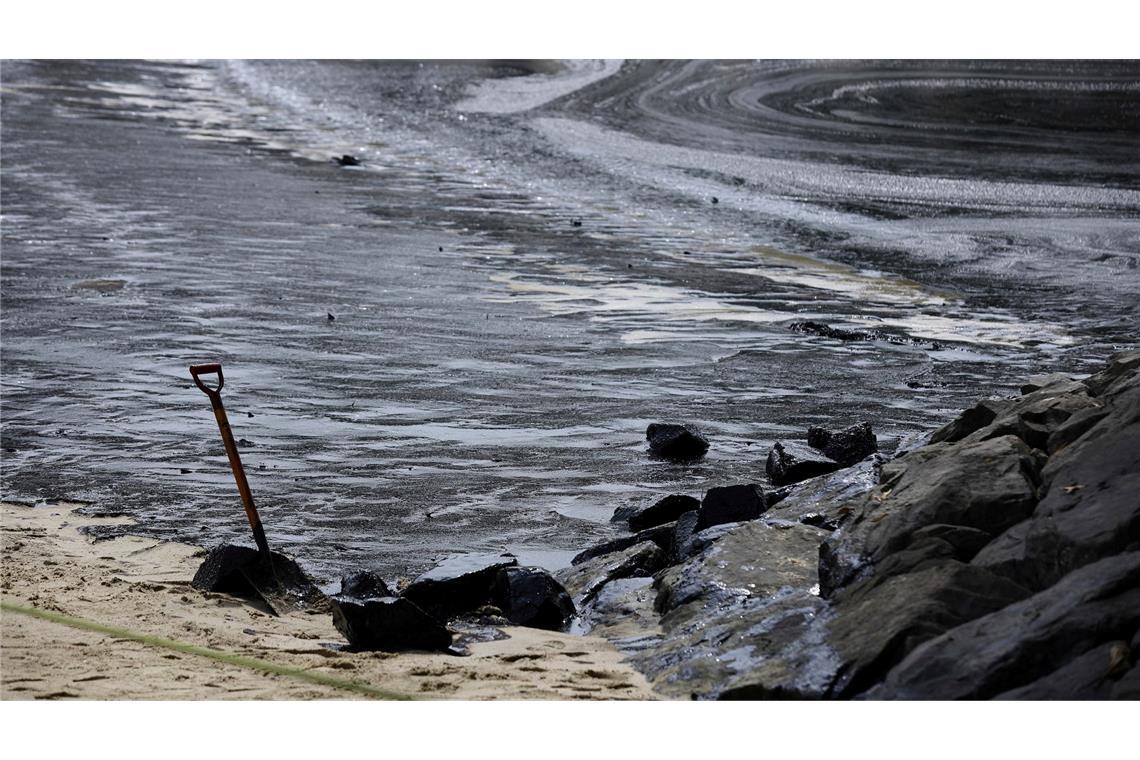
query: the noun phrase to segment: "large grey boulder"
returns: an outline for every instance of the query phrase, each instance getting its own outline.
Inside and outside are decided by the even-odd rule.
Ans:
[[[1074,571],[1053,586],[1030,597],[950,630],[918,647],[890,671],[882,685],[870,691],[867,696],[888,699],[984,699],[1003,694],[1042,678],[1067,662],[1106,643],[1130,639],[1140,626],[1140,552],[1135,551],[1103,559]]]
[[[675,530],[675,524],[667,524],[649,528],[634,534],[618,537],[590,547],[575,555],[571,561],[571,565],[578,565],[596,557],[621,551],[637,544],[650,541],[667,550],[670,547]]]
[[[997,417],[1011,406],[1011,402],[1003,399],[983,399],[969,409],[962,412],[952,421],[933,433],[930,443],[943,443],[956,442],[977,431],[991,424]]]
[[[836,653],[839,664],[837,675],[828,692],[831,697],[850,697],[876,684],[889,669],[920,644],[962,624],[1004,607],[1029,595],[1029,591],[989,572],[952,559],[938,559],[919,566],[904,574],[870,578],[845,591],[827,625],[827,641]]]
[[[932,444],[882,466],[881,483],[867,495],[850,524],[834,534],[820,549],[820,587],[825,597],[869,571],[888,556],[909,546],[918,530],[936,524],[970,528],[994,535],[1018,523],[1031,513],[1036,503],[1040,460],[1024,442],[1013,436],[971,442]]]
[[[1075,658],[1054,671],[1028,684],[999,694],[994,699],[1011,700],[1103,700],[1112,698],[1113,691],[1120,678],[1125,675],[1135,657],[1126,641],[1121,640],[1105,643]]]
[[[792,486],[790,494],[768,510],[765,517],[789,520],[833,530],[846,522],[861,504],[860,500],[879,482],[879,472],[882,462],[875,459],[868,459],[848,468]],[[768,499],[772,503],[771,493],[767,493]]]
[[[1140,544],[1140,377],[1116,387],[1112,395],[1101,399],[1109,413],[1078,439],[1052,457],[1041,473],[1048,489],[1030,518],[1008,529],[975,557],[974,562],[1035,589],[1045,588],[1076,568]]]

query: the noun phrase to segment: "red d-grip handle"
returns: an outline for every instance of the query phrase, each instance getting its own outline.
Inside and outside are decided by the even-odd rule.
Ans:
[[[206,364],[191,365],[189,369],[196,385],[212,399],[218,396],[224,384],[224,378],[221,363],[204,363]],[[216,387],[212,388],[204,384],[200,375],[218,374],[218,382]]]

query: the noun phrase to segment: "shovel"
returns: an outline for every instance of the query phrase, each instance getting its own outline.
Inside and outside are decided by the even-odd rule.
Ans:
[[[299,566],[285,555],[271,551],[251,493],[221,398],[224,377],[220,363],[192,365],[190,371],[196,385],[209,397],[244,507],[257,547],[256,551],[247,547],[225,544],[211,551],[191,582],[194,587],[205,590],[233,593],[260,598],[275,615],[298,610],[324,611],[329,608],[328,600],[306,576]],[[217,374],[217,385],[213,388],[203,382],[202,377]]]

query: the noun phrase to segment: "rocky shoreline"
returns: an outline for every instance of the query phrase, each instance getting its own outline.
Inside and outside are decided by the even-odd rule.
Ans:
[[[875,452],[847,466],[808,447],[794,447],[800,456],[819,460],[801,481],[787,487],[791,445],[775,446],[768,465],[769,482],[713,488],[700,499],[680,493],[640,511],[619,513],[632,533],[579,554],[574,566],[556,574],[579,610],[573,629],[607,636],[664,696],[676,698],[1133,699],[1140,697],[1140,413],[1140,350],[1115,355],[1104,370],[1079,382],[1061,374],[1032,379],[1017,398],[985,399],[930,436],[887,459]],[[828,441],[816,430],[808,439]]]
[[[1140,354],[1139,350],[1115,355],[1103,371],[1081,380],[1054,374],[1028,380],[1019,397],[984,399],[937,431],[902,443],[889,457],[879,452],[872,426],[864,421],[839,432],[810,427],[805,442],[775,441],[758,482],[719,485],[698,496],[678,493],[640,507],[619,508],[612,519],[629,527],[627,534],[584,550],[557,573],[520,565],[513,555],[458,555],[413,580],[391,584],[367,569],[343,577],[340,592],[327,598],[313,587],[293,602],[330,622],[347,641],[346,653],[414,651],[466,654],[473,643],[502,639],[505,626],[606,638],[660,697],[679,699],[1133,699],[1140,697],[1140,443]],[[246,596],[272,616],[282,599],[258,594],[269,585],[256,550],[225,544],[210,551],[190,585],[202,593]],[[684,467],[701,458],[711,443],[696,427],[661,423],[646,431],[651,454]],[[283,556],[275,571],[303,578],[302,570]]]

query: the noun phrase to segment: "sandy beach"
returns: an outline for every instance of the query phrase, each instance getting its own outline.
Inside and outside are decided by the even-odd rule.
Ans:
[[[132,536],[94,542],[78,530],[83,526],[121,522],[119,518],[92,518],[75,513],[75,503],[34,507],[3,503],[2,695],[5,700],[54,699],[325,699],[360,699],[381,696],[439,699],[653,699],[647,683],[606,640],[516,627],[504,629],[510,638],[471,645],[469,657],[416,653],[342,652],[328,647],[345,643],[327,615],[303,614],[273,617],[233,597],[194,590],[189,583],[203,553],[199,547]],[[264,662],[290,672],[275,674],[166,646],[88,630],[30,615],[16,608],[32,608],[138,634]],[[369,694],[342,686],[312,683],[290,673],[295,670],[377,690]]]

